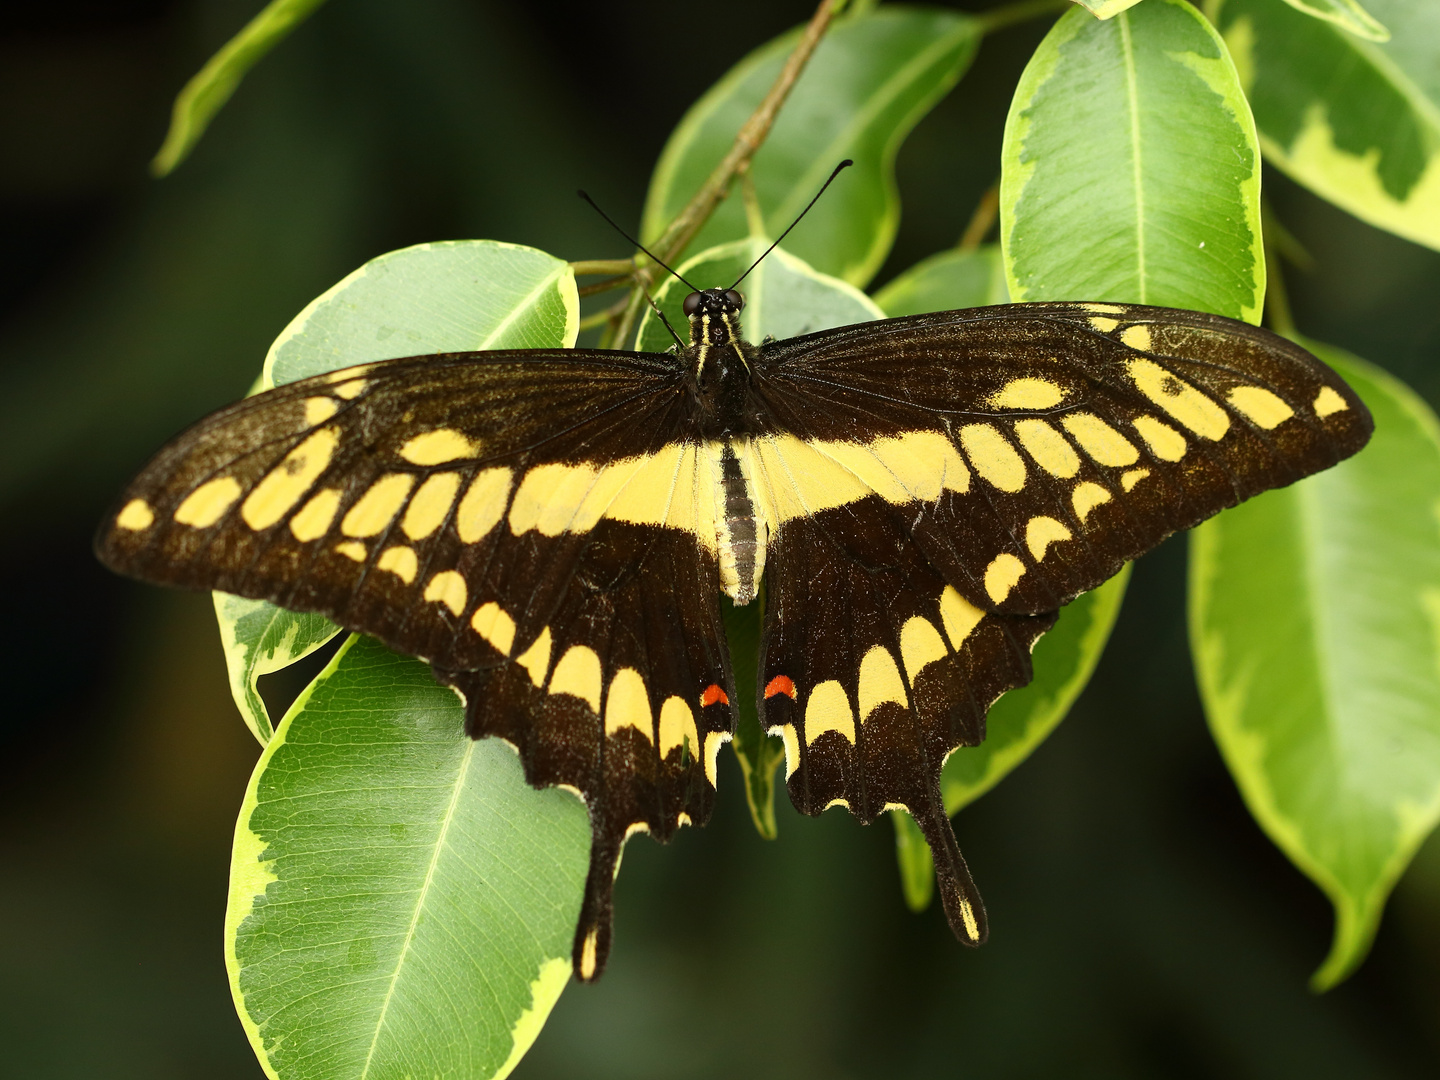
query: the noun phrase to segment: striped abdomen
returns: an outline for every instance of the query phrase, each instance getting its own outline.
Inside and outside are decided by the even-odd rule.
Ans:
[[[754,599],[764,567],[766,535],[764,522],[757,518],[753,492],[742,458],[748,456],[743,445],[738,456],[734,444],[728,440],[720,446],[719,467],[716,472],[718,512],[716,518],[721,586],[735,603],[742,606]]]

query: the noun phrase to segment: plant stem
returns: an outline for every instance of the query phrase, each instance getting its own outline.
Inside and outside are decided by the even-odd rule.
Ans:
[[[1267,283],[1265,302],[1265,315],[1272,329],[1283,336],[1292,337],[1297,333],[1282,270],[1281,257],[1285,244],[1282,237],[1289,237],[1288,233],[1275,217],[1267,201],[1262,203],[1262,238],[1265,256]]]
[[[1017,0],[1019,1],[979,13],[975,16],[982,34],[989,34],[1019,23],[1070,7],[1070,0]]]
[[[736,173],[746,167],[765,141],[781,108],[836,13],[844,6],[844,0],[821,0],[766,96],[739,130],[730,149],[689,202],[650,245],[665,262],[672,262],[686,248],[716,208],[728,195]],[[623,347],[643,306],[647,288],[656,277],[657,266],[647,263],[637,267],[634,277],[635,283],[624,313],[612,324],[604,342],[611,347]]]
[[[583,260],[573,261],[569,264],[576,276],[621,275],[628,275],[634,271],[634,259],[610,259],[608,260]]]
[[[994,224],[998,211],[998,181],[986,190],[977,204],[958,244],[959,251],[973,251],[979,247]]]

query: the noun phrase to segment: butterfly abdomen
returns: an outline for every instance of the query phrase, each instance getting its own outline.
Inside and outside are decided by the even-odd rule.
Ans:
[[[744,446],[737,455],[735,444],[729,439],[720,444],[716,472],[718,513],[716,517],[720,571],[722,587],[735,603],[742,606],[754,599],[765,564],[767,527],[757,514],[750,481],[742,462]]]

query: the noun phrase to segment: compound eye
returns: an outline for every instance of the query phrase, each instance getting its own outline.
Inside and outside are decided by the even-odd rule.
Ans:
[[[737,311],[743,309],[744,305],[744,298],[737,290],[731,289],[726,292],[725,296],[728,301],[733,304]]]
[[[702,295],[698,292],[692,292],[683,300],[682,310],[687,317],[695,314],[702,302]]]

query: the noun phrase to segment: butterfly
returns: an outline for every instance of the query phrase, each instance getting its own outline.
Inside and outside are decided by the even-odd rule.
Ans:
[[[949,925],[969,945],[986,940],[986,915],[943,806],[938,777],[949,753],[983,740],[987,710],[1002,693],[1031,680],[1031,650],[1064,605],[1170,535],[1264,490],[1286,485],[1359,451],[1374,427],[1364,404],[1334,372],[1294,343],[1244,323],[1197,312],[1111,303],[1024,303],[889,319],[752,345],[741,336],[742,295],[733,288],[696,290],[684,302],[691,340],[666,354],[578,349],[454,353],[372,362],[281,386],[211,414],[161,449],[125,492],[97,535],[98,556],[114,570],[157,584],[230,592],[322,615],[424,661],[466,700],[465,731],[512,743],[533,786],[567,786],[586,802],[594,836],[572,961],[581,981],[600,976],[611,946],[612,885],[624,842],[639,831],[667,841],[681,825],[705,823],[715,800],[718,751],[734,732],[736,694],[720,601],[764,604],[757,698],[763,727],[784,740],[788,793],[803,814],[842,804],[864,823],[899,807],[912,814],[930,846]]]

